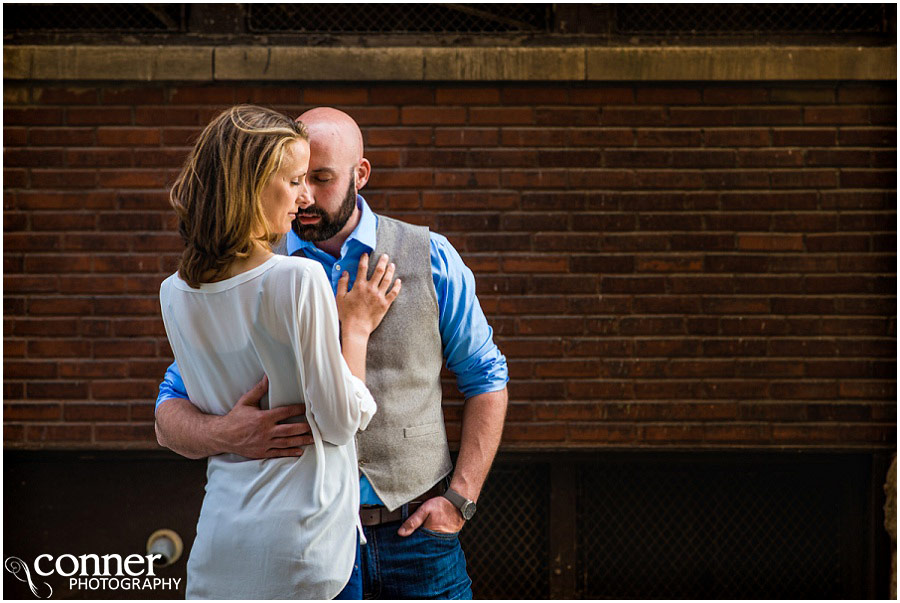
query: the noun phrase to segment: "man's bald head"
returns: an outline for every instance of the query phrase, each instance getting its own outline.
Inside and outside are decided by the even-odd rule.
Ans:
[[[305,124],[309,131],[310,141],[314,146],[322,145],[337,150],[353,165],[359,163],[363,157],[363,137],[358,125],[349,115],[339,110],[329,107],[318,107],[307,111],[301,115],[297,119]]]

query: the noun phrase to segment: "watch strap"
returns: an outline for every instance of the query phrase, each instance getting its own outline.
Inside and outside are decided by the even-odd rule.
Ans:
[[[468,500],[460,494],[453,490],[449,488],[447,488],[443,495],[446,498],[455,506],[461,511],[463,506]]]

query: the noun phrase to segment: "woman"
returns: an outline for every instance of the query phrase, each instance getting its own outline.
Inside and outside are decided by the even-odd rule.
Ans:
[[[201,134],[170,194],[186,247],[177,272],[161,283],[160,302],[167,334],[191,401],[204,412],[222,415],[265,374],[269,378],[268,408],[303,402],[314,442],[301,457],[253,460],[228,453],[209,458],[205,496],[188,565],[187,598],[287,598],[326,599],[338,595],[349,579],[358,547],[358,473],[354,437],[370,420],[377,406],[364,384],[367,339],[399,293],[400,280],[392,285],[393,267],[382,257],[369,281],[362,271],[353,290],[347,293],[347,274],[339,282],[338,299],[346,308],[341,326],[342,352],[338,337],[338,317],[330,284],[320,264],[308,259],[273,255],[270,245],[289,230],[301,204],[312,203],[305,179],[310,152],[305,127],[274,111],[252,106],[237,106],[216,117]]]

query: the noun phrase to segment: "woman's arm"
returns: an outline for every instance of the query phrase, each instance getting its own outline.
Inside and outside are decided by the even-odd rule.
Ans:
[[[380,323],[390,306],[399,294],[402,284],[399,279],[392,284],[395,266],[388,263],[389,259],[387,255],[383,254],[376,265],[371,279],[366,278],[369,260],[368,254],[363,254],[359,260],[357,277],[353,289],[348,292],[349,274],[345,271],[338,283],[336,299],[341,328],[342,353],[353,375],[365,382],[366,353],[369,336]]]
[[[371,280],[365,278],[367,260],[361,257],[360,266],[361,280],[347,293],[347,277],[338,286],[346,323],[344,339],[347,348],[342,352],[338,336],[339,324],[337,308],[328,279],[320,266],[310,269],[301,286],[307,290],[300,296],[301,304],[299,310],[295,351],[299,360],[308,417],[313,419],[323,439],[334,444],[342,445],[350,442],[358,430],[365,428],[376,410],[375,402],[361,378],[365,376],[366,347],[369,335],[378,325],[399,291],[399,284],[391,289],[386,258],[378,264]]]

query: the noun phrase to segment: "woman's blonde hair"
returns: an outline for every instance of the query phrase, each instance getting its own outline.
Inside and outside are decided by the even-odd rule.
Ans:
[[[303,124],[273,110],[251,105],[238,105],[221,113],[205,128],[187,159],[170,193],[170,201],[178,215],[180,233],[186,245],[178,270],[179,276],[192,287],[199,287],[200,282],[220,280],[235,259],[248,257],[258,241],[270,245],[278,238],[270,232],[261,207],[261,193],[281,166],[286,145],[300,139],[308,141],[307,129]]]

